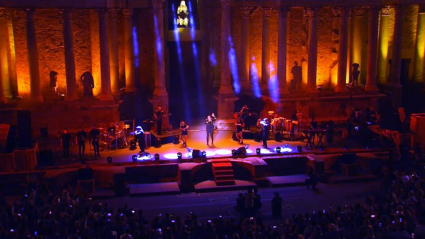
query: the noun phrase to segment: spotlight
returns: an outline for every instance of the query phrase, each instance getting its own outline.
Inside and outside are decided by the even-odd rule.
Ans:
[[[112,163],[112,157],[110,155],[108,158],[107,156],[107,161],[108,163]]]
[[[182,153],[180,152],[177,153],[177,157],[180,161],[182,158]]]
[[[281,147],[278,147],[275,149],[278,154],[282,153],[281,152]]]
[[[297,150],[300,154],[302,151],[302,146],[297,146]]]
[[[321,91],[322,89],[322,85],[318,85],[317,88],[317,90]]]
[[[207,154],[206,151],[202,151],[202,157],[205,158],[206,158]]]
[[[256,148],[256,152],[259,156],[261,153],[261,149],[260,148]]]
[[[136,148],[136,140],[134,139],[130,141],[130,150],[135,150]]]
[[[135,162],[137,161],[137,155],[133,155],[132,157],[132,161]]]
[[[153,156],[155,157],[155,161],[159,161],[160,157],[158,153],[157,153]]]
[[[237,156],[237,150],[233,149],[232,152],[232,156],[235,157]]]

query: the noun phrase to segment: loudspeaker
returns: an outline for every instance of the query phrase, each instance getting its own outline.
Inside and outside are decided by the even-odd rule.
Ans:
[[[19,148],[31,148],[32,146],[32,139],[31,118],[31,112],[27,110],[22,110],[17,112],[17,116],[18,136],[18,140]]]
[[[275,141],[277,142],[281,142],[283,139],[283,135],[279,132],[278,131],[275,135]]]
[[[232,138],[234,141],[238,141],[237,137],[236,136],[236,132],[233,132],[232,134]]]
[[[325,170],[325,166],[324,161],[315,161],[314,166],[315,170],[317,174],[324,174]]]
[[[51,150],[43,150],[45,151],[40,151],[39,153],[38,166],[54,166],[55,164],[55,162],[53,158],[53,151]]]
[[[47,127],[43,128],[40,128],[40,136],[43,138],[48,138],[48,131]]]
[[[259,132],[255,133],[254,137],[254,141],[257,142],[261,142],[262,140],[262,138],[261,133],[257,133]]]
[[[237,150],[237,155],[241,156],[245,156],[246,154],[246,148],[244,147],[239,147]]]
[[[175,135],[173,140],[173,144],[179,144],[180,143],[179,139],[179,135]]]
[[[297,150],[298,152],[302,152],[302,146],[297,146]]]
[[[202,155],[201,151],[197,149],[193,149],[192,154],[192,158],[202,158]]]
[[[156,138],[155,144],[155,148],[159,148],[162,147],[162,143],[160,138]]]

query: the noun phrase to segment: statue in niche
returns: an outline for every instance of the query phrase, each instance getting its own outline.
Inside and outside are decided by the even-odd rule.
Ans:
[[[292,88],[296,90],[297,90],[301,89],[302,81],[302,67],[298,65],[298,63],[299,62],[295,61],[291,71],[292,75],[293,73]]]
[[[57,97],[58,96],[58,92],[57,77],[58,73],[54,71],[50,71],[49,75],[50,77],[50,83],[51,91],[54,97]]]
[[[360,74],[359,67],[360,65],[357,63],[353,63],[355,64],[352,64],[351,82],[350,83],[351,87],[357,87],[358,83],[358,79]]]
[[[93,97],[93,93],[92,90],[94,87],[94,80],[92,74],[89,72],[85,72],[81,75],[80,80],[83,86],[84,92],[84,97]]]

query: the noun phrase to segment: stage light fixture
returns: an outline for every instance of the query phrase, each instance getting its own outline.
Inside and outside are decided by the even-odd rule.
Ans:
[[[284,148],[288,148],[289,146],[289,144],[286,144],[282,147]]]
[[[256,152],[259,156],[261,153],[261,149],[260,148],[256,148]]]
[[[205,158],[207,157],[207,155],[206,151],[202,151],[202,157]]]
[[[177,153],[177,157],[180,161],[182,158],[182,153],[180,152]]]
[[[232,152],[232,156],[235,157],[237,156],[237,150],[233,149]]]
[[[110,155],[108,158],[107,156],[107,161],[108,163],[112,163],[112,157]]]
[[[132,161],[135,162],[137,161],[137,157],[139,157],[137,155],[133,155],[132,157]]]
[[[155,157],[155,161],[159,161],[160,157],[158,153],[157,153],[153,156]]]
[[[136,140],[134,139],[130,141],[130,150],[135,150],[136,148]]]
[[[278,147],[275,149],[278,154],[282,153],[281,152],[281,147]]]

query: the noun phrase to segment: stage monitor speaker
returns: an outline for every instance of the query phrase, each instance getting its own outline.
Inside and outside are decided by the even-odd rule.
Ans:
[[[162,147],[162,143],[160,138],[156,138],[155,143],[155,148],[159,148]]]
[[[279,132],[278,131],[275,135],[275,141],[277,142],[281,142],[283,139],[283,135]]]
[[[254,134],[254,141],[257,142],[261,142],[262,140],[261,133],[258,132]]]
[[[237,155],[240,156],[245,156],[246,154],[246,148],[244,147],[239,147],[237,150]]]
[[[238,141],[238,139],[236,135],[236,132],[233,132],[232,134],[232,138],[234,141]]]
[[[300,154],[302,151],[302,146],[297,146],[297,150]]]
[[[17,118],[18,136],[18,140],[19,148],[31,148],[32,146],[32,138],[31,117],[31,112],[27,110],[22,110],[17,112]]]
[[[201,151],[197,149],[193,149],[192,154],[192,158],[202,158],[202,152]]]
[[[43,138],[48,138],[48,128],[46,127],[42,128],[40,128],[40,136]]]
[[[54,166],[55,164],[55,162],[53,156],[53,151],[51,150],[43,150],[45,151],[40,151],[39,153],[38,166]]]
[[[175,135],[173,139],[173,144],[177,145],[178,144],[180,143],[179,139],[179,135]]]
[[[314,166],[316,173],[317,174],[324,174],[325,170],[325,166],[324,161],[315,161]]]

